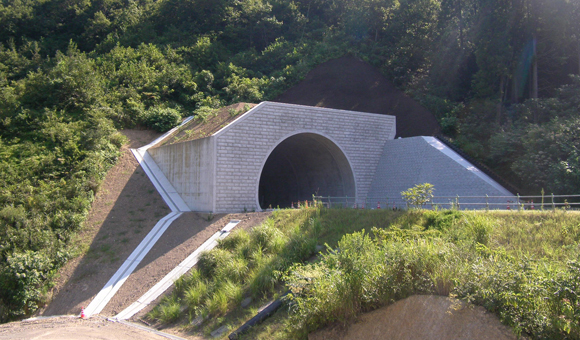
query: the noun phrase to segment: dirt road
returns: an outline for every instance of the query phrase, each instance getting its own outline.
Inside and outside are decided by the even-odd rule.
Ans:
[[[0,339],[18,339],[69,340],[73,339],[94,340],[133,340],[137,339],[146,340],[167,340],[168,338],[155,333],[136,328],[120,323],[108,321],[103,318],[93,318],[85,320],[77,317],[56,317],[30,321],[17,322],[0,325]]]

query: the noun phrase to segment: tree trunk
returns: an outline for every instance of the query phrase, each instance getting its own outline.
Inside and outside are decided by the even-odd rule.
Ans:
[[[538,77],[537,52],[537,48],[536,39],[534,36],[533,43],[533,52],[532,73],[532,79],[531,96],[529,97],[536,99],[538,98]]]
[[[505,92],[505,88],[506,78],[505,76],[501,76],[500,83],[499,100],[497,108],[496,117],[496,124],[499,126],[501,123],[501,117],[503,109],[504,98]]]
[[[462,0],[458,0],[458,8],[459,28],[459,32],[460,44],[460,48],[463,49],[464,45],[463,29],[463,25],[462,6]]]

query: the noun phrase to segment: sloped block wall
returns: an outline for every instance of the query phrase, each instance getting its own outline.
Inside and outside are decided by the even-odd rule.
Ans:
[[[469,203],[485,203],[485,199],[479,198],[470,199],[466,196],[505,196],[514,197],[511,193],[434,137],[412,137],[387,141],[381,157],[367,199],[388,199],[392,202],[402,204],[401,192],[418,184],[429,183],[435,186],[434,196],[460,197],[460,202]],[[510,198],[503,198],[488,201],[492,203],[505,203]],[[467,205],[463,208],[484,208],[484,205],[468,207]],[[444,200],[453,200],[452,197]]]

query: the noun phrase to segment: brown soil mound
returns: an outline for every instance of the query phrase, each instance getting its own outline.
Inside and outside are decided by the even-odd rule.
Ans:
[[[231,123],[245,112],[257,105],[258,104],[246,103],[243,102],[220,108],[215,110],[204,119],[197,117],[181,127],[171,135],[166,138],[163,142],[156,145],[155,147],[166,145],[170,145],[187,141],[195,140],[207,137],[212,135]]]
[[[308,73],[304,80],[274,100],[278,102],[366,112],[392,115],[396,116],[397,137],[426,136],[431,136],[439,133],[440,127],[436,119],[429,111],[398,89],[389,81],[374,67],[354,57],[346,56],[323,63]]]
[[[436,339],[457,340],[461,339],[480,340],[489,339],[499,340],[518,339],[508,327],[500,323],[496,316],[489,313],[482,307],[468,305],[458,300],[440,296],[425,296],[417,295],[397,302],[394,304],[362,315],[357,322],[349,326],[347,330],[336,327],[330,327],[313,333],[308,336],[308,340],[317,340],[328,339],[343,340],[360,339],[371,340],[388,339],[393,340]]]

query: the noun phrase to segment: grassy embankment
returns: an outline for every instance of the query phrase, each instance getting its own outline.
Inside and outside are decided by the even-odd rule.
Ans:
[[[197,268],[177,283],[177,289],[149,314],[151,318],[166,323],[183,323],[186,330],[198,330],[207,335],[216,328],[227,325],[233,330],[252,317],[264,302],[291,288],[292,294],[283,308],[244,337],[250,339],[305,339],[308,332],[334,322],[347,323],[357,315],[415,294],[433,294],[456,297],[483,306],[495,314],[518,334],[525,334],[535,338],[580,338],[580,213],[560,211],[484,212],[437,211],[337,210],[309,209],[277,211],[265,224],[248,232],[240,230],[221,242],[218,248],[204,255]],[[303,264],[314,253],[317,243],[330,246],[316,262]],[[241,301],[249,296],[253,301],[248,308],[240,308]],[[197,318],[206,320],[196,327],[189,323]],[[338,248],[338,252],[326,251]]]

